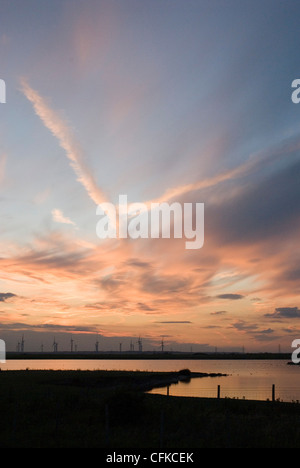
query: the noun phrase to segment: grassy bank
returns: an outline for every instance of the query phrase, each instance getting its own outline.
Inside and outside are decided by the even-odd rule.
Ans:
[[[160,383],[165,384],[166,380],[175,377],[164,373],[97,371],[1,371],[0,375],[0,448],[70,448],[74,447],[87,448],[99,447],[126,448],[173,448],[220,448],[224,447],[285,448],[300,448],[300,405],[293,403],[243,401],[226,399],[208,399],[175,397],[145,394],[140,390]]]

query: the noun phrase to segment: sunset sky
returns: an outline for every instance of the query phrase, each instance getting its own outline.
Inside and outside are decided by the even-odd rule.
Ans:
[[[0,78],[6,81],[6,104],[0,104],[0,207],[1,218],[0,245],[0,336],[13,351],[24,333],[26,350],[50,350],[55,336],[61,350],[69,348],[71,335],[81,350],[93,350],[98,335],[100,349],[117,350],[122,341],[124,351],[141,336],[146,350],[158,349],[163,336],[166,349],[203,351],[222,350],[271,351],[290,351],[292,339],[300,338],[300,106],[291,101],[291,82],[300,76],[300,3],[292,0],[104,0],[0,0]],[[117,203],[120,194],[126,194],[130,203],[156,201],[205,203],[205,239],[203,249],[187,251],[184,239],[99,239],[96,234],[96,206],[103,201]]]

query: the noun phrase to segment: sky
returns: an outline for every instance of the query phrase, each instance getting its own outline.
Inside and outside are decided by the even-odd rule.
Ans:
[[[6,340],[7,350],[14,350],[24,334],[25,350],[51,350],[54,339],[62,350],[68,350],[72,338],[80,350],[94,350],[96,340],[101,350],[125,350],[141,336],[145,350],[160,350],[162,338],[166,350],[222,351],[291,351],[291,342],[300,336],[300,259],[299,238],[300,216],[300,107],[292,101],[292,81],[300,78],[299,27],[300,3],[292,0],[83,0],[0,0],[0,78],[6,83],[6,103],[0,105],[0,338]],[[98,204],[105,202],[117,204],[120,195],[127,195],[129,202],[205,203],[205,239],[202,249],[185,249],[185,239],[100,239],[96,232]]]

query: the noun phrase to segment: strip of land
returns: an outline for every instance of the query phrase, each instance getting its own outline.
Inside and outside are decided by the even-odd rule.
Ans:
[[[253,401],[230,399],[178,397],[149,394],[144,391],[159,385],[165,385],[186,378],[205,378],[215,374],[189,374],[188,369],[177,373],[109,371],[0,371],[0,448],[7,448],[157,448],[161,449],[230,448],[300,448],[300,405],[296,403],[289,403],[266,401]]]
[[[218,373],[214,373],[192,372],[188,369],[183,369],[176,372],[158,372],[136,371],[66,371],[68,372],[61,371],[61,379],[57,378],[53,379],[53,374],[51,377],[51,382],[57,385],[104,389],[122,389],[122,391],[149,391],[155,388],[167,387],[173,384],[177,384],[180,382],[188,382],[192,379],[196,378],[219,377],[226,377],[228,374]],[[58,370],[56,375],[59,376]]]
[[[167,360],[232,360],[268,360],[266,359],[276,360],[280,359],[285,360],[289,360],[292,354],[282,353],[200,353],[176,352],[101,352],[86,352],[26,352],[22,353],[18,352],[7,352],[6,359],[9,360],[17,360],[26,359],[30,360],[37,359],[41,360],[42,359],[76,359],[80,360],[87,359],[95,359],[99,360],[103,359],[126,360],[158,360],[162,359]]]

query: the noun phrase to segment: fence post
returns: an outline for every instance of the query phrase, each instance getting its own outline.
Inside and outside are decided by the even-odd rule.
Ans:
[[[217,390],[217,398],[220,399],[220,385],[218,385]]]
[[[272,400],[274,403],[275,399],[275,384],[273,384],[272,387]]]

